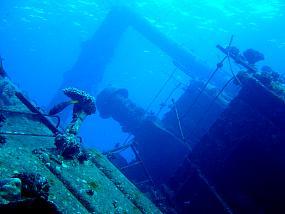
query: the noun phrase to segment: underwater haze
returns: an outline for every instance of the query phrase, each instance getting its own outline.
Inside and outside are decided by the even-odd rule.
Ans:
[[[126,6],[143,17],[165,35],[193,54],[199,60],[210,69],[214,69],[217,63],[224,57],[215,47],[218,43],[225,46],[234,34],[233,44],[242,50],[253,48],[265,54],[264,64],[270,65],[274,70],[284,74],[285,70],[284,58],[285,48],[285,2],[281,0],[199,0],[124,0],[120,1],[104,0],[0,0],[0,53],[4,60],[4,66],[9,76],[23,90],[44,109],[48,109],[52,99],[60,87],[66,72],[71,69],[78,59],[82,47],[94,34],[108,13],[113,7]],[[146,109],[175,68],[170,58],[164,53],[140,34],[133,29],[128,29],[122,36],[111,61],[108,65],[101,81],[90,93],[95,96],[102,89],[109,85],[128,89],[131,100]],[[115,144],[123,142],[128,134],[122,132],[120,126],[114,121],[101,119],[97,114],[88,119],[82,128],[82,136],[87,147],[95,147],[103,151],[113,148]],[[189,76],[178,70],[165,90],[156,101],[150,107],[150,111],[157,111],[161,103],[179,83],[180,87],[173,96],[176,100],[183,92],[183,86],[187,85]],[[224,71],[226,77],[231,74]]]

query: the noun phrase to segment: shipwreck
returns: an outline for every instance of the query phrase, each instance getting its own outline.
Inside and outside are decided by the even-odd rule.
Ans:
[[[61,103],[51,110],[52,114],[47,113],[38,107],[10,81],[1,63],[0,73],[0,211],[8,211],[39,210],[44,213],[209,213],[285,213],[285,207],[285,100],[284,78],[267,66],[259,70],[255,64],[264,59],[263,54],[251,49],[242,52],[230,42],[223,46],[218,45],[216,49],[225,55],[213,71],[195,58],[192,54],[164,35],[146,20],[126,8],[116,8],[110,12],[93,37],[83,46],[80,56],[72,69],[66,73],[60,89],[72,86],[83,90],[72,88],[57,91],[51,105]],[[124,31],[129,27],[133,28],[168,55],[179,70],[190,76],[192,80],[178,100],[172,100],[170,94],[171,109],[160,119],[139,106],[129,98],[127,89],[110,87],[100,91],[95,98],[86,93],[100,82]],[[95,149],[83,150],[81,146],[82,140],[78,134],[82,121],[97,110],[102,118],[112,118],[122,126],[122,130],[131,136],[127,142],[105,153],[101,153]],[[59,127],[61,118],[56,115],[57,110],[69,104],[74,105],[72,121],[65,130]],[[226,82],[222,84],[212,77],[221,75],[220,70],[226,63],[235,63],[241,67],[238,73],[232,71]],[[120,153],[128,148],[132,149],[136,159],[128,164]],[[62,104],[64,94],[71,99],[69,103]],[[88,75],[88,81],[82,79]],[[82,76],[82,66],[85,72]],[[228,85],[234,85],[229,90]]]

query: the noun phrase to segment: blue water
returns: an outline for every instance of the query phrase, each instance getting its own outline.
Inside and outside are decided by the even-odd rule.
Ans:
[[[285,71],[284,57],[285,49],[285,2],[280,0],[237,0],[146,0],[142,1],[128,0],[123,1],[67,0],[24,0],[0,0],[0,54],[5,59],[4,64],[9,75],[13,81],[43,108],[47,107],[63,79],[63,74],[71,68],[80,54],[82,44],[91,37],[112,7],[125,4],[145,18],[162,32],[192,53],[210,68],[214,68],[218,60],[222,59],[222,54],[215,48],[216,44],[226,45],[233,34],[234,36],[233,44],[243,50],[247,48],[254,48],[265,54],[266,59],[263,63],[269,65],[275,70],[281,73]],[[112,60],[108,66],[98,89],[111,85],[128,88],[130,98],[143,107],[147,107],[157,92],[174,69],[172,62],[165,54],[134,30],[129,29],[123,36]],[[107,150],[113,147],[116,143],[124,141],[126,134],[121,132],[119,125],[111,120],[103,120],[96,115],[89,118],[82,128],[82,133],[86,146]],[[187,83],[188,78],[183,72],[177,72],[172,80],[156,102],[150,108],[154,111],[159,108],[159,104],[179,82],[182,86]],[[182,91],[182,87],[174,94],[174,98],[178,98]],[[99,91],[94,91],[94,96]]]

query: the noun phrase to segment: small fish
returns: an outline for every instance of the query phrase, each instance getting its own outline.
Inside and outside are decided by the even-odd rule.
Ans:
[[[53,115],[57,114],[62,111],[68,106],[72,104],[76,104],[80,102],[76,100],[71,100],[69,101],[65,101],[60,103],[56,105],[52,108],[50,110],[48,114],[49,115]]]

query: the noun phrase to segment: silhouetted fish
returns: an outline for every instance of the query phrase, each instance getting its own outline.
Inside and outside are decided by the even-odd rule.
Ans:
[[[72,104],[75,104],[79,102],[80,101],[73,100],[69,100],[71,101],[65,101],[56,105],[52,108],[50,110],[48,114],[50,115],[54,115],[57,114],[63,110],[68,106]]]

